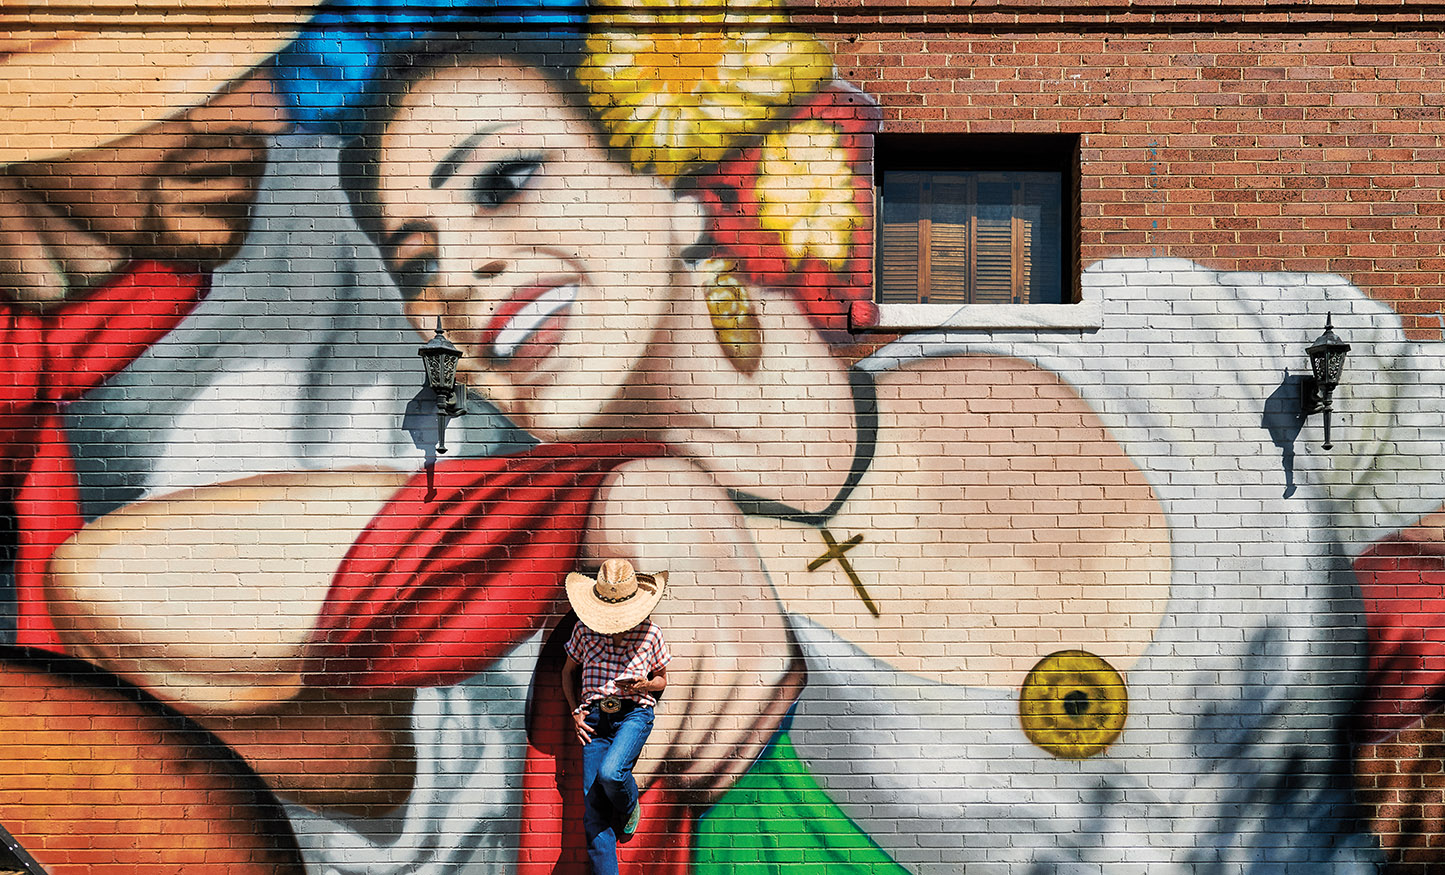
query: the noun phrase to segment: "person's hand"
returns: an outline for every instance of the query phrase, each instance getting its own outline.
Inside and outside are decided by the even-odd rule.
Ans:
[[[615,680],[616,686],[620,692],[626,695],[650,694],[655,691],[653,688],[654,684],[650,679],[634,678]]]
[[[573,711],[572,716],[576,735],[580,742],[585,745],[592,740],[593,733],[591,728],[585,723],[587,711]]]

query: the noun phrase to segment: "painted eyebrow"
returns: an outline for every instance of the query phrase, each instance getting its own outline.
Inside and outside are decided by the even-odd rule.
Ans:
[[[438,189],[454,176],[459,168],[467,159],[481,139],[511,125],[503,123],[498,123],[482,127],[469,136],[453,149],[438,163],[430,176],[430,189]]]

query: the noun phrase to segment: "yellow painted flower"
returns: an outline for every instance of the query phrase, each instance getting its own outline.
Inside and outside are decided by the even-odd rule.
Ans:
[[[854,200],[857,187],[836,126],[820,120],[799,121],[764,137],[759,175],[756,185],[762,227],[780,234],[790,261],[795,265],[810,257],[822,260],[834,269],[842,269],[850,255],[852,234],[863,218]]]
[[[757,133],[834,75],[830,57],[820,43],[807,35],[775,29],[784,19],[774,13],[731,13],[723,0],[696,0],[680,3],[645,0],[626,4],[625,11],[602,11],[592,17],[595,30],[587,39],[587,56],[578,74],[609,133],[612,147],[624,150],[635,167],[673,178],[721,159],[744,138]]]

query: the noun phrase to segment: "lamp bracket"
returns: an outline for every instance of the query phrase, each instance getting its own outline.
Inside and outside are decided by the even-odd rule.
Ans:
[[[1302,418],[1308,417],[1323,410],[1323,400],[1320,393],[1318,380],[1311,375],[1307,375],[1302,378],[1301,387],[1301,408],[1300,413]]]
[[[459,383],[450,393],[437,397],[437,404],[438,412],[444,414],[450,418],[455,418],[466,414],[465,401],[465,392]]]

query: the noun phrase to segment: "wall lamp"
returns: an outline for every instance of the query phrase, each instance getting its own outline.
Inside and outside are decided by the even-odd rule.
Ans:
[[[1332,409],[1332,394],[1339,383],[1343,369],[1345,356],[1351,347],[1332,331],[1331,317],[1327,316],[1325,331],[1306,351],[1310,359],[1312,375],[1305,378],[1302,388],[1302,418],[1317,412],[1323,412],[1324,443],[1323,448],[1327,450],[1332,448],[1330,437],[1330,416]]]
[[[463,353],[446,338],[442,331],[440,314],[437,319],[436,335],[418,349],[424,367],[427,387],[433,391],[437,405],[438,439],[437,452],[442,455],[448,451],[445,445],[445,430],[448,419],[465,414],[463,392],[459,391],[456,382],[457,365]]]

